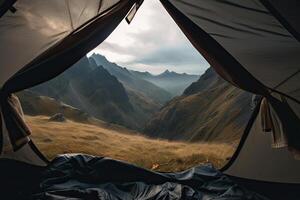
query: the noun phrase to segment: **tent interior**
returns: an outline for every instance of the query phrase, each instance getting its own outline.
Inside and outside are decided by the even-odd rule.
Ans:
[[[195,51],[207,61],[209,68],[202,74],[176,73],[168,70],[158,75],[126,68],[110,61],[98,53],[89,53],[108,38],[117,27],[126,20],[129,28],[143,13],[143,8],[150,0],[99,0],[80,1],[76,0],[53,0],[49,1],[29,0],[2,0],[0,4],[0,150],[0,196],[9,199],[253,199],[300,199],[300,54],[299,13],[300,3],[296,0],[285,1],[253,0],[238,1],[230,0],[190,0],[157,0],[163,10]]]

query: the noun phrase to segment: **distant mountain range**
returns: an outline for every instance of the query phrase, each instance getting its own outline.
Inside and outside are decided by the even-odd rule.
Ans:
[[[38,95],[50,97],[81,110],[89,115],[110,123],[114,123],[134,129],[142,130],[146,122],[165,103],[171,99],[173,95],[163,88],[160,87],[147,80],[136,72],[122,67],[108,61],[104,56],[98,54],[94,54],[90,57],[84,57],[70,68],[66,71],[54,79],[30,89],[30,91]],[[166,76],[165,80],[176,79],[178,76],[178,83],[185,76],[189,77],[191,75],[186,75],[170,72],[170,76]],[[161,81],[165,75],[162,74],[157,76]],[[156,77],[153,74],[149,76]]]
[[[123,83],[124,86],[144,93],[147,97],[157,99],[155,100],[161,103],[164,103],[171,98],[178,95],[181,95],[182,93],[190,84],[199,79],[199,75],[192,75],[184,73],[178,73],[171,71],[167,70],[159,75],[154,75],[148,72],[142,72],[131,70],[121,67],[114,63],[109,62],[105,57],[99,54],[93,53],[90,58],[94,59],[97,64],[102,66],[106,69],[113,75],[117,77],[119,81]],[[154,84],[157,87],[153,87]],[[163,88],[163,92],[161,91]]]
[[[117,78],[123,85],[127,90],[131,91],[135,91],[140,93],[146,97],[150,99],[151,99],[157,103],[163,104],[171,98],[171,96],[168,92],[157,86],[139,77],[134,75],[131,71],[114,63],[109,62],[105,57],[99,54],[92,54],[92,55],[89,60],[95,60],[98,66],[103,66],[109,73]]]
[[[197,82],[192,83],[184,92],[181,96],[174,98],[161,108],[147,124],[144,131],[148,135],[155,138],[166,138],[171,140],[198,141],[226,141],[228,142],[237,141],[243,131],[251,113],[250,102],[251,104],[251,94],[243,91],[231,85],[223,80],[214,72],[212,68],[209,68],[200,78]]]
[[[132,71],[133,74],[158,86],[164,89],[169,92],[172,96],[172,97],[176,96],[181,95],[184,90],[192,83],[198,80],[199,79],[199,75],[192,75],[184,73],[178,73],[171,71],[167,70],[162,73],[158,75],[153,75],[148,72],[144,72]]]

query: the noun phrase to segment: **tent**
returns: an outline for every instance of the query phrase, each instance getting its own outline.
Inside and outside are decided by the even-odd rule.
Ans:
[[[299,158],[300,146],[300,32],[299,18],[300,1],[294,0],[246,0],[242,1],[226,0],[161,0],[162,4],[192,44],[206,59],[221,77],[239,88],[263,96],[258,102],[244,132],[240,143],[232,158],[221,171],[254,189],[263,193],[279,194],[276,189],[280,188],[280,193],[299,193],[300,183],[300,162]],[[30,138],[30,131],[23,119],[18,100],[11,94],[49,80],[57,76],[106,39],[125,16],[129,22],[143,1],[139,0],[91,0],[87,1],[75,0],[53,0],[49,1],[29,0],[2,0],[0,4],[0,54],[1,144],[1,159],[8,158],[42,166],[48,162],[38,150]]]

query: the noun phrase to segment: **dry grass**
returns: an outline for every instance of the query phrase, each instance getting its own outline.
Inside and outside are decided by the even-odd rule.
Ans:
[[[83,153],[101,156],[105,156],[127,161],[143,167],[160,171],[177,171],[185,169],[208,162],[212,163],[217,167],[223,166],[227,158],[232,155],[234,148],[228,144],[206,143],[194,143],[172,142],[165,140],[150,139],[135,132],[124,128],[119,127],[99,126],[74,122],[69,120],[63,123],[57,122],[50,122],[46,116],[26,116],[26,120],[30,126],[33,132],[32,138],[41,151],[50,159],[54,158],[57,154],[70,153]]]

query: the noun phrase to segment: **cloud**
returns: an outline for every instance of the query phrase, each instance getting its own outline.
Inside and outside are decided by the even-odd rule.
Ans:
[[[173,45],[175,46],[171,46],[163,47],[141,58],[140,58],[133,61],[138,63],[153,64],[159,64],[163,65],[167,64],[172,65],[189,65],[198,63],[202,61],[201,57],[195,52],[191,52],[187,46],[179,45],[181,46]]]
[[[153,73],[158,73],[167,69],[180,72],[195,73],[203,73],[205,69],[209,66],[205,60],[193,47],[162,6],[158,0],[144,1],[144,3],[129,26],[124,20],[117,28],[105,41],[92,51],[106,56],[109,60],[131,69],[143,71],[147,70]]]

